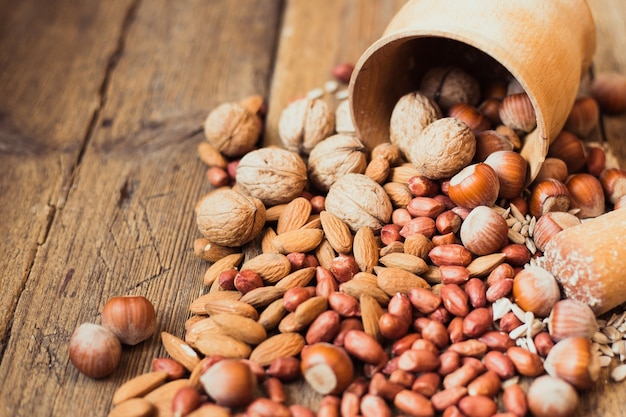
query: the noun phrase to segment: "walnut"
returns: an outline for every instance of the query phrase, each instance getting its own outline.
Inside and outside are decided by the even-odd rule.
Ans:
[[[436,103],[424,95],[417,92],[413,92],[405,95],[398,100],[392,112],[390,123],[390,142],[398,147],[401,151],[404,157],[408,159],[412,142],[414,142],[421,131],[428,125],[434,121],[442,117],[441,111]]]
[[[249,242],[259,235],[265,223],[266,211],[262,202],[258,199],[227,188],[221,188],[213,191],[202,200],[196,210],[196,219],[198,227],[203,236],[216,245],[231,247],[237,247]]]
[[[325,201],[325,209],[329,212],[342,220],[355,232],[366,226],[370,227],[377,233],[382,227],[390,221],[392,210],[392,205],[389,198],[383,188],[377,183],[363,174],[350,173],[340,177],[330,188]]]
[[[342,100],[337,106],[335,112],[335,131],[338,133],[347,133],[351,134],[355,133],[355,128],[352,119],[350,111],[349,100]]]
[[[248,153],[239,162],[236,173],[236,181],[242,192],[259,199],[267,206],[285,203],[290,201],[301,194],[307,182],[307,171],[305,163],[297,153],[278,148],[261,148]]]
[[[363,143],[355,136],[342,134],[335,134],[316,145],[310,153],[308,161],[308,170],[309,178],[312,184],[321,191],[326,192],[337,179],[349,173],[363,173],[367,165],[366,149]]]
[[[311,150],[320,142],[329,136],[334,132],[334,115],[328,104],[324,101],[320,99],[313,99],[306,97],[294,101],[287,106],[283,111],[280,117],[278,127],[279,135],[284,146],[288,150],[304,155],[308,155]]]
[[[426,73],[421,81],[419,90],[428,97],[433,100],[440,106],[443,111],[447,111],[454,105],[461,102],[476,106],[480,99],[480,86],[477,80],[462,69],[454,66],[445,66],[443,67],[435,67],[431,69]]]
[[[222,104],[210,112],[204,124],[204,128],[205,136],[208,142],[226,156],[231,157],[238,157],[252,150],[255,146],[259,138],[261,130],[261,123],[257,116],[240,103],[233,102]]]
[[[410,161],[422,175],[434,180],[453,176],[472,161],[476,148],[476,138],[468,126],[456,118],[449,117],[437,120],[426,127],[412,144],[410,156]]]

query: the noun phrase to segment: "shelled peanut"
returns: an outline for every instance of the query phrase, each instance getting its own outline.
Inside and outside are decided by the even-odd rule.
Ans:
[[[198,226],[203,235],[193,246],[197,256],[210,263],[202,280],[208,291],[191,303],[183,339],[164,331],[161,338],[168,355],[187,370],[187,377],[161,385],[160,390],[177,381],[196,390],[198,398],[173,385],[170,401],[159,402],[159,415],[383,416],[398,412],[410,416],[496,415],[545,415],[537,404],[545,403],[547,390],[524,388],[524,377],[535,378],[547,372],[569,390],[567,396],[555,398],[565,414],[576,407],[578,392],[588,390],[611,355],[626,360],[626,314],[616,314],[599,325],[589,306],[562,298],[554,277],[542,268],[541,251],[551,236],[591,215],[599,215],[620,200],[626,171],[604,167],[605,152],[599,147],[588,148],[576,135],[562,133],[538,179],[527,187],[526,164],[518,153],[524,132],[533,129],[523,93],[506,94],[506,84],[489,85],[479,104],[480,88],[460,69],[463,91],[450,90],[444,116],[437,103],[418,92],[411,94],[400,116],[392,116],[391,141],[369,151],[352,132],[334,133],[328,130],[329,110],[310,97],[296,104],[298,117],[280,122],[288,130],[286,150],[275,148],[247,149],[245,153],[226,155],[207,142],[198,147],[203,161],[232,175],[211,185],[225,188],[211,192],[196,207]],[[302,378],[322,396],[317,411],[290,403],[281,385]],[[217,197],[226,192],[231,196],[226,210]],[[585,199],[590,189],[602,196],[602,211],[597,198]],[[402,125],[417,120],[424,126],[408,129]],[[430,105],[427,116],[410,114]],[[522,106],[523,120],[509,107]],[[162,357],[155,362],[155,373],[166,363]],[[626,364],[613,368],[618,380]]]

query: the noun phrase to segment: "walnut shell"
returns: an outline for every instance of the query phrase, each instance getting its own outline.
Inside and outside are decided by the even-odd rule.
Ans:
[[[230,247],[238,247],[253,240],[261,231],[265,222],[266,214],[265,205],[258,199],[227,188],[221,188],[213,191],[201,201],[196,211],[196,219],[197,225],[202,235],[214,244]]]
[[[335,131],[338,133],[343,133],[354,134],[356,130],[352,119],[349,100],[346,99],[340,102],[337,106],[335,112]]]
[[[442,66],[430,69],[424,76],[421,81],[419,89],[422,93],[435,102],[440,106],[442,110],[447,112],[452,106],[458,103],[466,103],[476,107],[480,99],[480,84],[475,78],[462,69],[454,66]]]
[[[365,146],[357,137],[343,134],[336,134],[324,140],[314,147],[309,156],[308,163],[308,170],[309,178],[312,184],[321,191],[326,192],[337,179],[349,173],[364,173],[367,163],[366,150]]]
[[[260,136],[261,128],[261,123],[257,116],[241,104],[233,102],[234,103],[225,103],[212,110],[206,119],[204,125],[205,136],[208,142],[226,156],[231,157],[238,157],[252,150],[255,146]]]
[[[441,111],[436,103],[424,95],[417,92],[412,92],[401,97],[395,105],[391,115],[390,124],[390,142],[398,147],[401,151],[404,157],[408,159],[412,142],[416,139],[420,132],[429,124],[442,117]]]
[[[434,180],[451,177],[471,162],[476,150],[476,139],[470,128],[466,124],[455,118],[447,117],[436,121],[425,127],[411,146],[410,160],[422,175]]]
[[[341,177],[331,186],[325,201],[325,209],[343,221],[355,232],[364,227],[370,227],[374,232],[378,233],[382,227],[390,221],[392,210],[392,205],[388,196],[383,187],[368,177],[362,174],[351,173]]]
[[[267,207],[279,204],[286,203],[299,196],[304,189],[307,182],[307,169],[305,163],[297,153],[278,148],[261,148],[248,153],[239,162],[236,173],[236,181],[241,191],[262,201]]]
[[[279,136],[285,148],[291,151],[306,155],[320,142],[329,136],[334,132],[335,117],[333,112],[327,103],[320,99],[313,99],[306,97],[294,101],[287,106],[282,112],[279,120],[278,129]]]

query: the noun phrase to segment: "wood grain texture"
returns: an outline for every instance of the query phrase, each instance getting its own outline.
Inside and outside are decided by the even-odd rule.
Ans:
[[[55,40],[43,32],[21,47],[37,51],[37,63],[30,54],[19,55],[20,49],[10,50],[15,69],[8,75],[17,78],[30,67],[34,77],[24,77],[24,89],[36,80],[52,91],[40,111],[58,112],[28,120],[29,108],[2,100],[17,126],[32,126],[26,146],[48,155],[50,167],[32,179],[39,161],[28,152],[23,158],[31,169],[19,174],[10,193],[16,195],[34,180],[42,196],[31,193],[43,207],[64,197],[50,218],[46,239],[40,238],[31,266],[6,303],[11,329],[0,368],[3,385],[0,395],[1,415],[77,415],[78,409],[93,415],[107,415],[114,389],[127,379],[149,369],[152,359],[164,353],[157,336],[134,348],[124,348],[122,364],[112,376],[101,382],[81,376],[67,359],[67,345],[73,329],[83,321],[98,322],[102,306],[112,295],[143,294],[155,304],[160,328],[181,336],[190,302],[201,293],[203,266],[192,254],[192,242],[197,235],[192,208],[206,190],[203,165],[197,158],[196,147],[202,136],[200,127],[209,110],[219,103],[254,93],[266,95],[281,7],[280,1],[265,2],[263,8],[253,7],[255,1],[160,1],[110,4],[111,10],[79,9],[70,1],[57,4],[59,18],[48,27]],[[32,219],[24,214],[34,204],[27,201],[10,215],[25,224],[10,226],[15,235],[11,246],[17,246]],[[45,21],[34,9],[40,2],[32,1],[32,10],[14,18],[27,28],[32,15]],[[28,97],[17,97],[32,107],[45,98],[33,92]],[[108,32],[110,45],[93,42],[79,30],[92,31],[91,36],[104,42]],[[54,74],[46,74],[59,58],[67,63]],[[74,149],[73,158],[62,157],[56,153],[66,147]],[[14,271],[24,270],[28,259],[6,267]],[[60,191],[63,183],[71,187],[66,198]],[[59,168],[75,164],[77,169],[67,173]],[[31,249],[38,237],[35,233],[26,249]],[[44,53],[50,41],[57,49]],[[109,57],[113,57],[115,65],[106,67]],[[15,157],[3,150],[3,159]],[[88,128],[96,110],[92,131]],[[68,71],[76,65],[77,75]]]

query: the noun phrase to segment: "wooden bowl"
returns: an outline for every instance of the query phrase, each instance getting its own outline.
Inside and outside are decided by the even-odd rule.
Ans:
[[[591,13],[585,0],[511,0],[504,2],[491,2],[483,0],[410,0],[392,19],[381,38],[369,47],[357,63],[350,82],[350,108],[357,133],[369,148],[389,140],[389,123],[392,110],[398,99],[406,93],[417,90],[422,76],[429,68],[439,65],[458,65],[482,81],[508,73],[518,80],[529,96],[535,109],[538,127],[528,135],[521,152],[529,162],[531,179],[535,177],[547,153],[549,145],[563,127],[577,94],[581,79],[590,67],[595,49],[595,27]]]

